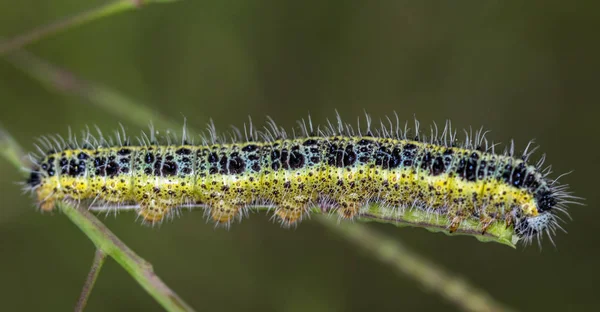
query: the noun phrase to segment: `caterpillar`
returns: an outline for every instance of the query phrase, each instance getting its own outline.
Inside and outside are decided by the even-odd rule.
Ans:
[[[516,157],[513,142],[503,153],[496,153],[496,144],[489,143],[483,130],[465,132],[465,141],[460,144],[449,120],[440,133],[435,125],[431,127],[431,136],[422,135],[416,120],[414,133],[407,126],[401,127],[397,114],[394,122],[389,118],[378,127],[373,127],[371,119],[367,114],[365,129],[351,127],[340,118],[324,127],[314,127],[310,119],[299,121],[299,134],[289,135],[270,118],[263,130],[244,126],[244,136],[236,128],[229,138],[218,135],[211,121],[199,144],[190,143],[185,128],[180,142],[172,133],[157,139],[157,132],[151,127],[149,136],[143,132],[134,145],[123,129],[110,138],[104,137],[100,131],[94,136],[88,128],[79,139],[70,134],[68,140],[53,136],[39,138],[38,153],[32,153],[33,166],[26,182],[26,189],[34,192],[41,210],[51,212],[58,200],[87,201],[91,205],[135,205],[139,216],[147,223],[154,224],[175,213],[180,206],[204,206],[209,217],[218,224],[228,225],[251,207],[262,206],[272,207],[275,217],[285,226],[297,224],[314,208],[337,214],[340,219],[351,219],[369,214],[369,205],[377,205],[380,212],[400,216],[415,213],[446,223],[442,230],[448,233],[464,230],[468,224],[476,224],[479,232],[484,235],[491,227],[500,226],[511,231],[517,239],[528,243],[546,233],[549,238],[560,228],[558,212],[566,213],[566,204],[577,202],[565,186],[548,177],[550,169],[542,169],[545,156],[532,166],[528,161],[533,151],[529,143],[522,156]],[[429,222],[421,218],[420,224],[426,228]]]

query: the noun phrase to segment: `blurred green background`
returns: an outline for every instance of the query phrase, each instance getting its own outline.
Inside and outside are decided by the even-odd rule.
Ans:
[[[31,52],[90,81],[98,82],[146,104],[156,113],[182,122],[185,115],[191,127],[201,128],[212,117],[220,130],[228,130],[230,124],[241,126],[249,114],[259,126],[268,114],[289,130],[310,112],[315,122],[322,123],[337,110],[350,122],[367,110],[376,120],[396,110],[402,119],[411,120],[415,114],[425,126],[450,119],[457,128],[483,127],[493,130],[487,138],[504,143],[514,138],[519,151],[534,137],[553,168],[555,175],[574,170],[560,181],[570,184],[577,195],[586,198],[584,207],[571,206],[572,219],[555,239],[556,249],[545,239],[542,252],[535,246],[513,250],[500,244],[483,244],[470,237],[449,237],[419,229],[370,224],[494,295],[499,300],[519,310],[582,311],[597,307],[600,213],[596,188],[599,175],[598,118],[600,10],[596,2],[440,1],[187,1],[165,5],[153,5],[88,24],[47,38],[26,48]],[[265,215],[254,214],[228,231],[207,225],[200,210],[156,228],[140,226],[132,213],[100,218],[135,251],[154,264],[157,274],[197,310],[287,311],[452,310],[457,308],[403,277],[310,219],[294,230],[282,229]],[[19,173],[8,163],[0,160],[0,303],[3,310],[72,310],[95,251],[88,239],[63,216],[37,213],[30,197],[21,194]],[[47,88],[0,57],[0,122],[29,151],[37,136],[53,133],[66,134],[68,125],[77,132],[94,123],[109,133],[122,122],[132,135],[141,129],[78,97]],[[17,1],[0,0],[0,37],[10,38],[107,1]],[[88,304],[88,311],[162,310],[114,261],[107,262]]]

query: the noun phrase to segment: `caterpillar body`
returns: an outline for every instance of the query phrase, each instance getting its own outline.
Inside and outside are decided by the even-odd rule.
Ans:
[[[447,220],[444,230],[451,233],[461,229],[466,224],[475,222],[483,235],[492,226],[511,228],[515,236],[528,242],[544,233],[550,236],[559,228],[557,211],[565,212],[565,205],[572,196],[554,180],[546,178],[550,170],[541,170],[543,159],[533,166],[527,163],[530,152],[525,151],[522,157],[514,157],[514,147],[500,154],[495,153],[493,144],[488,143],[482,130],[473,135],[468,134],[465,144],[457,144],[456,131],[447,123],[440,136],[434,128],[429,139],[419,133],[416,121],[416,137],[408,138],[406,125],[403,130],[397,125],[382,126],[374,132],[367,116],[367,131],[355,131],[339,119],[336,126],[314,129],[311,123],[300,122],[301,135],[290,137],[271,121],[264,131],[250,130],[243,140],[239,134],[231,140],[223,140],[217,136],[213,125],[199,145],[188,143],[185,133],[181,143],[158,144],[152,128],[150,137],[143,134],[137,145],[131,145],[124,134],[116,133],[116,144],[100,135],[96,138],[88,132],[79,140],[42,139],[41,155],[36,155],[34,167],[26,183],[28,189],[34,191],[42,210],[51,210],[59,200],[86,201],[108,205],[135,204],[138,208],[138,213],[146,222],[155,223],[172,214],[179,207],[193,205],[204,206],[212,219],[219,224],[228,224],[252,206],[271,206],[282,224],[289,226],[303,219],[313,207],[328,211],[335,211],[343,219],[351,219],[368,213],[367,208],[371,203],[396,214],[412,211]]]

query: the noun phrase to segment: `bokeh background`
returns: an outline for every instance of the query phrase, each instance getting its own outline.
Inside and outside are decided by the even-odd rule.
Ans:
[[[470,237],[449,237],[418,229],[369,224],[487,291],[506,304],[519,310],[584,311],[598,307],[600,212],[598,208],[598,94],[600,10],[595,2],[441,1],[186,1],[165,5],[152,5],[87,24],[42,40],[26,48],[30,52],[81,77],[114,89],[146,105],[154,112],[182,122],[185,115],[191,127],[201,128],[211,117],[221,131],[244,124],[250,114],[257,125],[262,125],[267,114],[289,129],[310,112],[315,122],[322,123],[337,111],[350,122],[367,111],[377,120],[396,110],[404,121],[416,115],[425,126],[450,119],[457,128],[491,128],[489,139],[505,143],[514,138],[519,151],[533,138],[556,172],[554,176],[574,170],[560,181],[570,184],[577,195],[586,198],[584,207],[572,206],[565,233],[555,236],[556,248],[546,240],[541,251],[535,246],[515,250],[499,244],[481,243]],[[140,226],[131,212],[100,219],[133,249],[154,264],[157,274],[197,310],[241,311],[326,311],[453,310],[457,309],[410,279],[400,277],[363,251],[314,222],[305,221],[295,230],[282,229],[263,214],[254,214],[228,231],[207,225],[199,210],[156,228]],[[0,301],[3,311],[32,310],[65,311],[73,307],[93,257],[93,244],[63,216],[37,213],[31,198],[20,193],[20,174],[8,163],[0,160]],[[121,121],[130,133],[138,133],[140,128],[74,94],[43,85],[0,57],[0,122],[29,151],[36,137],[49,133],[67,134],[67,126],[78,132],[93,123],[110,133]],[[9,38],[101,4],[102,0],[18,1],[1,0],[0,5],[0,37]],[[88,311],[162,310],[114,261],[106,263],[88,304]]]

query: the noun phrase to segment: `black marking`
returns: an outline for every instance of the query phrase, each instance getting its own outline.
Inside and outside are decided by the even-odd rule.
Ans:
[[[557,203],[557,201],[553,193],[548,189],[544,189],[539,191],[535,194],[535,198],[537,203],[537,208],[539,212],[543,212],[551,210]]]
[[[275,162],[274,161],[271,165],[271,167],[273,170],[277,170],[281,167],[281,163],[280,165],[279,161]]]
[[[402,154],[401,149],[396,147],[393,151],[392,151],[389,163],[389,168],[397,168],[402,162]]]
[[[282,167],[281,166],[280,159],[281,155],[279,151],[273,146],[270,154],[271,160],[271,167],[273,170],[277,170]]]
[[[83,176],[85,173],[86,168],[86,164],[85,161],[81,160],[77,161],[76,159],[72,159],[69,163],[69,175],[73,177],[79,176]]]
[[[382,168],[386,169],[389,167],[390,150],[385,147],[380,147],[375,157],[376,160],[374,165],[384,167]]]
[[[289,151],[286,149],[282,149],[280,159],[282,166],[283,169],[287,170],[290,168],[289,165]]]
[[[299,169],[303,167],[305,163],[305,158],[303,154],[301,152],[297,151],[293,151],[290,155],[289,162],[290,169],[294,170],[295,169]]]
[[[274,161],[279,161],[280,155],[280,154],[279,150],[275,149],[273,151],[272,149],[271,156],[271,160]]]
[[[207,159],[209,163],[211,163],[216,164],[218,161],[218,157],[217,153],[213,152],[214,153],[209,154],[208,159]]]
[[[347,147],[346,145],[345,153],[343,159],[343,166],[345,167],[354,165],[357,159],[357,155],[352,145],[348,145]]]
[[[344,151],[337,148],[339,147],[335,144],[330,144],[329,147],[328,156],[327,154],[328,163],[330,166],[341,167],[343,166],[343,163]]]
[[[433,176],[437,176],[445,172],[445,165],[443,159],[444,158],[437,156],[434,160],[431,169],[431,173]]]
[[[230,174],[239,174],[244,172],[245,170],[245,163],[243,159],[236,153],[231,153],[228,168]]]
[[[147,152],[145,156],[144,160],[146,164],[152,164],[154,162],[155,158],[153,154],[154,153],[148,152]]]
[[[503,181],[503,182],[508,184],[511,185],[511,176],[513,168],[512,165],[508,164],[505,164],[502,173],[502,175],[497,178]]]
[[[517,167],[515,167],[511,177],[512,185],[516,187],[521,187],[525,178],[526,170],[524,163],[520,163]]]
[[[123,156],[129,155],[132,152],[130,151],[132,150],[128,149],[122,148],[124,149],[120,149],[117,153],[118,155]]]
[[[459,177],[464,179],[466,175],[467,160],[463,159],[465,158],[460,158],[460,159],[456,168],[456,173]]]
[[[253,152],[257,150],[258,148],[258,146],[256,145],[247,145],[242,148],[242,152]]]
[[[485,178],[487,163],[485,160],[481,160],[479,163],[477,173],[477,178],[478,180],[482,180]]]
[[[418,147],[415,144],[409,143],[403,146],[404,151],[405,150],[414,150]]]
[[[113,162],[109,162],[106,166],[105,172],[107,176],[112,177],[113,177],[118,174],[120,168],[117,162],[111,161]]]
[[[227,156],[226,156],[223,154],[221,154],[221,157],[218,163],[219,165],[219,173],[222,174],[228,174],[227,168],[228,160]]]
[[[405,167],[411,167],[413,164],[417,153],[416,148],[417,147],[413,144],[410,143],[403,146],[403,149],[401,153],[402,159],[402,165]]]
[[[156,157],[156,160],[153,167],[154,169],[154,174],[156,175],[160,175],[160,171],[162,166],[162,158],[160,157]]]
[[[495,175],[496,171],[496,163],[495,161],[491,161],[487,164],[486,169],[487,177],[491,177]]]
[[[319,142],[317,140],[313,139],[308,139],[302,143],[304,144],[302,145],[307,146],[315,145]]]
[[[467,181],[476,181],[477,179],[477,168],[479,156],[477,153],[472,153],[470,157],[468,159],[466,164],[466,168],[464,174],[464,179],[465,177]],[[463,159],[461,159],[462,163]]]
[[[106,174],[106,158],[102,157],[98,157],[94,159],[94,166],[96,174],[97,175],[101,176],[105,176]]]
[[[370,160],[371,159],[370,156],[361,156],[358,158],[359,162],[364,163],[368,163]]]
[[[169,176],[176,175],[177,173],[177,169],[178,167],[176,162],[172,161],[165,161],[161,168],[160,172],[162,176]]]
[[[536,191],[540,185],[540,183],[533,172],[529,173],[528,173],[526,177],[523,185],[528,189],[531,191]]]
[[[421,165],[419,166],[425,171],[429,171],[430,168],[433,162],[433,158],[431,152],[427,151],[423,157],[421,161]]]
[[[178,149],[174,152],[178,155],[190,155],[192,152],[193,151],[187,148],[183,148],[183,147]]]

